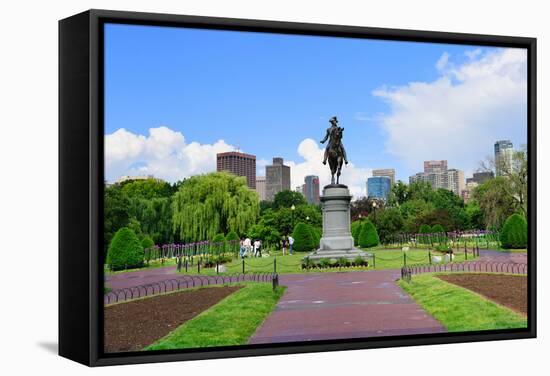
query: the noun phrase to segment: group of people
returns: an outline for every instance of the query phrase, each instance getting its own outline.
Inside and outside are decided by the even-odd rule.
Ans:
[[[243,258],[247,255],[249,255],[253,257],[261,257],[261,252],[262,244],[261,240],[257,239],[253,241],[250,238],[240,239],[240,250],[239,255],[242,259]]]
[[[248,237],[240,240],[240,248],[239,255],[242,259],[246,256],[253,257],[262,257],[262,242],[259,238],[253,241]],[[293,254],[293,250],[294,238],[289,235],[282,237],[281,242],[283,255],[286,255],[288,248],[290,256]]]

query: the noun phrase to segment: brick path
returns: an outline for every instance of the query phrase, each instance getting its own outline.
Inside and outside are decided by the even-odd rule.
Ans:
[[[398,270],[338,273],[322,273],[302,275],[280,275],[280,284],[288,287],[274,311],[256,332],[249,342],[253,344],[367,337],[444,332],[442,325],[428,314],[401,289],[394,283],[400,276]]]

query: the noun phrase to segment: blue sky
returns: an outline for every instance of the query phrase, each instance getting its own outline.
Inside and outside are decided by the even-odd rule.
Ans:
[[[478,93],[475,78],[465,78],[457,73],[463,68],[483,64],[483,58],[500,55],[501,49],[451,45],[309,36],[301,36],[110,24],[105,28],[105,135],[112,135],[122,128],[135,136],[149,137],[151,128],[165,127],[184,136],[172,152],[178,154],[179,148],[194,142],[200,145],[212,145],[221,140],[228,145],[256,155],[259,161],[281,156],[298,164],[308,159],[298,146],[308,138],[318,141],[322,138],[330,117],[336,115],[345,129],[344,140],[350,161],[361,172],[374,168],[396,167],[398,178],[407,180],[408,176],[422,169],[422,160],[432,155],[426,152],[416,155],[396,139],[403,129],[416,126],[417,114],[426,112],[402,102],[403,94],[416,98],[424,96],[413,83],[435,85],[447,76],[448,81],[441,96],[446,97],[445,90],[464,91],[460,86],[466,82]],[[502,100],[502,108],[510,108],[508,101],[514,100],[513,113],[495,111],[495,104],[487,103],[488,110],[476,116],[474,120],[487,124],[488,134],[484,143],[467,150],[481,159],[492,153],[492,139],[509,138],[516,144],[525,143],[525,132],[523,92],[512,92]],[[108,160],[106,175],[112,179],[125,171],[130,173],[137,168],[159,175],[164,173],[151,167],[147,156],[126,159],[126,170],[118,162],[111,172]],[[463,160],[456,152],[447,154],[446,148],[434,147],[433,159],[448,159],[451,166],[470,171],[477,167],[474,159]],[[439,122],[440,132],[446,133],[446,127],[462,115],[456,115],[454,120]],[[497,76],[522,68],[519,61],[520,66],[496,72]],[[460,98],[469,97],[461,94],[454,101],[468,107]],[[429,111],[433,101],[428,98],[424,108]],[[523,91],[520,77],[515,91]],[[437,105],[456,107],[451,102]],[[420,148],[431,149],[427,141]],[[501,127],[492,123],[511,123]]]

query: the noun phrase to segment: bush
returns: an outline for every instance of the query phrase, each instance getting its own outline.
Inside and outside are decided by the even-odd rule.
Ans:
[[[313,247],[314,249],[318,249],[320,245],[320,240],[322,236],[321,229],[318,228],[313,226],[310,226],[311,231],[312,233],[313,243]]]
[[[323,258],[319,260],[318,264],[320,268],[328,268],[331,264],[330,259],[327,258]]]
[[[354,244],[355,246],[359,245],[359,237],[361,229],[363,222],[361,221],[353,221],[351,225],[351,234],[354,240]]]
[[[238,252],[239,248],[240,248],[239,241],[240,239],[237,233],[233,230],[231,230],[227,235],[225,239],[228,242],[227,247],[230,252],[234,252],[234,253]]]
[[[432,226],[431,231],[433,233],[444,233],[445,231],[445,230],[442,225],[438,224],[434,224],[436,225]]]
[[[107,256],[107,263],[112,270],[117,270],[140,267],[143,265],[144,253],[143,247],[135,233],[130,228],[122,227],[115,234],[109,246]]]
[[[212,244],[211,251],[212,251],[216,254],[223,253],[225,250],[225,241],[226,239],[223,233],[218,233],[220,234],[215,235],[211,242],[212,242]]]
[[[527,247],[528,234],[527,233],[527,223],[524,217],[518,214],[514,214],[507,218],[504,224],[500,237],[502,247],[508,249],[519,249]]]
[[[344,257],[339,257],[337,261],[337,265],[341,267],[346,267],[350,266],[350,262]]]
[[[377,246],[379,243],[379,238],[375,227],[370,220],[366,220],[362,225],[359,235],[359,246],[364,248]]]
[[[156,244],[154,242],[149,236],[146,236],[141,240],[141,244],[144,250],[152,247]]]
[[[432,230],[430,226],[426,224],[424,224],[420,226],[419,231],[420,234],[428,234],[432,232]],[[429,243],[429,239],[428,236],[421,236],[423,235],[419,236],[419,242],[423,244],[425,244]]]
[[[294,239],[293,250],[300,252],[307,252],[311,251],[315,248],[313,236],[312,232],[311,227],[301,222],[296,225],[292,236]]]

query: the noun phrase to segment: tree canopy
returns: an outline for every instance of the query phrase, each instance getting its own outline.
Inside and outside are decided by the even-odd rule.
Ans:
[[[173,215],[172,219],[174,232],[184,241],[195,241],[212,238],[217,233],[226,233],[233,230],[239,233],[244,233],[255,223],[259,213],[259,203],[257,194],[248,188],[244,177],[239,177],[223,172],[205,174],[188,178],[179,188],[173,197],[172,207]]]

